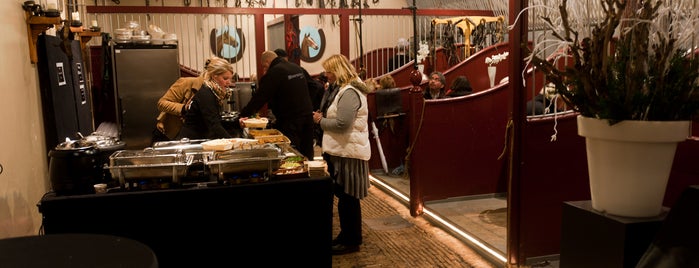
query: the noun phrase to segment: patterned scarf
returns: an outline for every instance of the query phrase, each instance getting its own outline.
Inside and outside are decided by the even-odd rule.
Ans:
[[[212,79],[211,79],[204,82],[205,83],[207,87],[211,88],[218,101],[220,106],[223,107],[223,106],[227,101],[229,97],[229,92],[228,90],[221,87],[220,87],[218,83]]]

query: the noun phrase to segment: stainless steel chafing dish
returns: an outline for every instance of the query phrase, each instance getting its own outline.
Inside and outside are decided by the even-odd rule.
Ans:
[[[207,139],[197,139],[191,140],[187,138],[180,139],[182,140],[164,141],[156,142],[152,145],[154,150],[177,150],[179,149],[187,151],[201,151],[202,147],[201,143],[207,141]]]
[[[193,158],[191,164],[196,164],[203,163],[206,156],[214,152],[208,151],[204,151],[201,143],[209,140],[205,139],[197,139],[191,140],[187,138],[184,138],[180,140],[169,141],[165,141],[157,142],[153,144],[152,149],[158,151],[175,151],[180,150],[189,156],[190,154]]]
[[[109,158],[109,167],[112,177],[119,180],[120,184],[123,185],[132,180],[144,180],[158,178],[165,178],[170,179],[174,183],[179,183],[181,178],[186,175],[187,167],[191,164],[194,157],[182,150],[154,150],[150,147],[143,150],[120,150],[113,153]]]
[[[205,163],[209,168],[212,175],[217,176],[218,180],[224,180],[227,174],[237,174],[249,172],[266,172],[267,176],[279,167],[280,162],[283,157],[280,150],[275,146],[269,146],[261,148],[253,149],[236,150],[218,151],[205,157]]]

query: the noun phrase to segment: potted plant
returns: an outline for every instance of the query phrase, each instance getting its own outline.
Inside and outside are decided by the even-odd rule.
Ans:
[[[586,138],[586,144],[593,209],[621,216],[640,217],[656,216],[661,213],[665,190],[677,143],[689,137],[690,121],[699,112],[699,57],[693,53],[699,37],[696,31],[699,21],[698,8],[676,3],[672,5],[656,0],[626,0],[574,1],[560,0],[557,6],[532,6],[526,9],[539,8],[546,10],[542,19],[547,29],[540,38],[541,42],[535,46],[525,60],[545,75],[570,107],[578,112],[578,134]],[[650,142],[650,150],[635,151],[635,146]],[[589,14],[604,14],[599,18],[591,18]],[[628,155],[613,155],[620,152]],[[636,194],[630,190],[640,190]],[[598,156],[596,150],[602,150]]]

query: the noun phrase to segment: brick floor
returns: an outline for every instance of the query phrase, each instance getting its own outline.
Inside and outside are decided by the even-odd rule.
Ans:
[[[376,187],[372,187],[368,197],[362,200],[364,242],[359,252],[332,257],[333,267],[383,267],[400,268],[443,267],[447,268],[458,267],[491,268],[496,267],[463,243],[438,227],[434,226],[422,217],[411,217],[405,205],[399,202]],[[333,233],[334,237],[339,231],[339,224],[335,206],[333,222]]]

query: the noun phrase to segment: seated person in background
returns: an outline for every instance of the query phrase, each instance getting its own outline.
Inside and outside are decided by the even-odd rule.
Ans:
[[[527,115],[540,115],[552,113],[555,111],[565,111],[565,103],[562,97],[559,96],[556,92],[555,86],[551,83],[549,83],[535,96],[531,100],[526,103],[526,109]],[[555,99],[555,103],[551,101]]]
[[[446,96],[449,97],[454,97],[468,95],[472,93],[472,88],[469,81],[465,76],[461,75],[456,78],[452,82],[450,89],[447,91]]]
[[[380,89],[388,89],[395,88],[396,86],[395,80],[393,78],[390,74],[386,74],[379,79],[379,83]]]
[[[233,138],[223,126],[221,117],[224,103],[226,103],[229,97],[229,92],[228,88],[232,84],[235,73],[233,66],[226,60],[218,57],[212,57],[206,66],[203,78],[203,85],[186,106],[186,111],[184,124],[177,138],[202,139]]]
[[[446,94],[445,85],[445,77],[441,72],[435,71],[430,74],[429,78],[429,82],[427,90],[425,90],[424,95],[424,99],[440,99],[444,98]]]
[[[408,41],[404,38],[399,38],[397,44],[395,48],[395,53],[393,57],[389,61],[387,67],[387,72],[390,72],[401,67],[406,64],[409,59],[408,53],[409,45]]]

